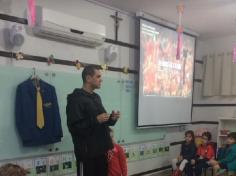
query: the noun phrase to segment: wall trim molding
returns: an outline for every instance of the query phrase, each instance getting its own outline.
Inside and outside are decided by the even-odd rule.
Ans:
[[[48,63],[49,59],[49,58],[38,56],[30,55],[22,53],[21,54],[23,57],[22,61],[23,60],[27,60],[39,62],[43,62]],[[107,66],[107,69],[105,70],[111,71],[127,73],[138,74],[138,71],[129,69],[130,68],[123,68],[113,67]],[[72,66],[76,66],[76,59],[75,61],[65,60],[60,59],[52,58],[52,64],[56,64]],[[16,59],[17,61],[17,53],[12,52],[2,51],[0,49],[0,56],[11,59]],[[102,66],[101,65],[86,63],[78,61],[81,65],[81,67],[83,67],[87,65],[94,65],[100,67],[102,70]],[[20,60],[19,61],[20,63]]]
[[[197,82],[202,83],[202,79],[194,79],[194,82]]]
[[[220,104],[215,104],[217,103],[211,104],[199,104],[195,103],[191,105],[194,107],[218,107],[223,106],[221,107],[230,106],[228,107],[236,106],[236,104],[226,104],[228,103]]]
[[[190,123],[193,125],[202,124],[216,124],[216,125],[220,123],[217,121],[194,121]]]
[[[205,63],[201,60],[195,60],[195,63],[201,64]]]
[[[185,141],[183,140],[181,141],[179,141],[171,142],[170,145],[171,146],[179,145],[183,143]]]

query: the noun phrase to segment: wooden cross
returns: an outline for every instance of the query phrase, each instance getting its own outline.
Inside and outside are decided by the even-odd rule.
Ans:
[[[115,15],[110,15],[110,17],[114,19],[115,25],[115,39],[117,42],[118,38],[118,33],[119,25],[120,21],[124,20],[118,16],[118,10],[117,12],[116,10]]]

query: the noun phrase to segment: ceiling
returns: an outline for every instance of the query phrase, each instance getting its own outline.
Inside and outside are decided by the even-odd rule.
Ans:
[[[178,15],[176,7],[180,1],[183,2],[185,7],[182,21],[184,26],[199,34],[201,39],[206,39],[225,36],[232,35],[236,34],[236,0],[94,0],[105,4],[122,10],[135,13],[135,12],[140,11],[146,12],[155,16],[159,17],[176,24],[178,23]]]

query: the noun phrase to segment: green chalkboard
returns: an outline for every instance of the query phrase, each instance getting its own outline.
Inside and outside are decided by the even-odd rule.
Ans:
[[[64,137],[63,135],[62,142],[50,145],[37,147],[23,147],[17,131],[15,125],[14,109],[15,103],[15,94],[17,85],[30,77],[33,73],[33,69],[27,68],[22,68],[10,66],[1,66],[0,69],[0,144],[0,160],[48,154],[57,152],[72,151],[73,147],[72,141],[66,125],[66,100],[67,94],[71,93],[74,88],[82,87],[81,72],[75,73],[71,73],[65,72],[36,70],[37,75],[43,80],[55,86],[59,105]],[[114,128],[115,130],[116,140],[121,143],[134,143],[160,139],[164,137],[165,132],[163,128],[159,129],[136,129],[137,105],[137,100],[138,96],[137,91],[137,85],[135,81],[128,78],[128,76],[121,73],[113,74],[112,75],[107,72],[103,74],[103,81],[101,89],[97,91],[101,96],[104,106],[108,113],[114,110],[121,110],[121,118]]]

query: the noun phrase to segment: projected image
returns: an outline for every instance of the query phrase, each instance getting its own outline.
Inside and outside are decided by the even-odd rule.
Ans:
[[[193,66],[194,54],[195,40],[192,36],[183,35],[183,41],[181,53],[181,56],[179,60],[176,59],[177,37],[177,32],[173,30],[163,27],[157,24],[153,25],[147,22],[145,23],[141,23],[140,30],[140,36],[141,62],[140,69],[142,76],[143,88],[142,86],[143,95],[148,96],[157,96],[155,95],[166,97],[187,97],[191,96],[192,92],[192,88]]]

